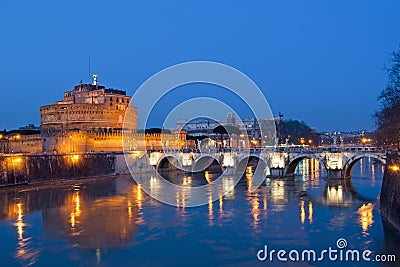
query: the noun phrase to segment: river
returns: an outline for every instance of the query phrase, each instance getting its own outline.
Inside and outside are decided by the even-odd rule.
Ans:
[[[122,176],[95,181],[42,186],[37,188],[11,188],[0,192],[0,266],[166,266],[284,266],[320,266],[319,262],[279,262],[276,258],[271,262],[260,262],[256,254],[267,246],[269,250],[300,250],[312,249],[320,251],[329,247],[337,248],[337,239],[346,239],[348,249],[371,250],[374,254],[396,254],[399,261],[400,247],[400,233],[392,228],[383,221],[379,209],[379,196],[383,175],[383,167],[369,159],[362,159],[353,169],[352,178],[345,181],[334,181],[323,179],[325,173],[314,160],[302,161],[298,168],[296,178],[268,178],[257,190],[250,192],[247,187],[252,178],[251,173],[244,176],[231,192],[213,202],[196,208],[170,206],[159,202],[146,194],[129,176]],[[178,176],[175,180],[190,187],[204,182],[204,176]],[[341,266],[387,266],[374,262],[340,262]],[[323,266],[336,266],[340,264],[325,259]],[[152,184],[154,190],[162,190],[158,184]],[[142,178],[152,179],[150,174]]]

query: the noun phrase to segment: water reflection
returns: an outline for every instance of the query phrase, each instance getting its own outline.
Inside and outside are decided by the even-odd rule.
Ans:
[[[94,249],[98,258],[100,259],[101,251],[112,248],[127,246],[131,243],[138,222],[138,214],[142,205],[143,197],[140,185],[133,186],[129,180],[122,178],[112,181],[112,180],[102,183],[95,188],[89,187],[75,187],[74,191],[70,191],[66,194],[64,204],[57,207],[43,209],[43,226],[45,230],[45,235],[61,234],[67,237],[71,242],[80,246],[86,249]]]
[[[77,189],[77,191],[73,194],[72,199],[72,210],[70,214],[70,218],[71,228],[72,232],[75,232],[75,224],[78,219],[79,221],[79,217],[81,213],[80,204],[79,189]]]
[[[310,201],[308,206],[309,216],[308,218],[310,223],[313,223],[313,205],[311,201]]]
[[[276,211],[281,211],[285,209],[285,203],[287,203],[288,199],[288,197],[286,193],[286,187],[287,185],[285,180],[281,179],[267,179],[266,182],[267,189],[269,190],[269,194],[270,200],[274,207],[275,212]]]
[[[374,205],[371,203],[366,204],[368,205],[363,204],[358,210],[358,213],[360,217],[359,220],[359,222],[362,228],[363,232],[363,234],[367,234],[367,231],[370,226],[374,223],[373,217],[373,213]]]
[[[258,193],[255,193],[251,201],[251,205],[252,209],[251,212],[253,216],[253,225],[255,229],[258,226],[259,222],[259,217],[260,213],[259,208],[259,204]]]
[[[40,250],[34,248],[30,238],[24,237],[24,227],[27,226],[23,219],[23,212],[22,203],[18,202],[15,206],[15,212],[17,213],[17,217],[16,221],[14,225],[17,228],[18,240],[16,248],[15,257],[17,260],[29,266],[36,263],[38,257],[40,252]]]
[[[54,187],[22,192],[13,192],[0,194],[0,208],[3,212],[3,224],[9,223],[13,230],[16,240],[11,254],[25,265],[37,262],[40,253],[44,253],[41,247],[41,242],[58,242],[58,247],[53,250],[70,251],[79,251],[78,255],[73,255],[79,260],[89,258],[94,261],[84,265],[102,264],[109,265],[121,265],[126,261],[144,266],[161,265],[168,259],[173,258],[187,263],[187,257],[199,259],[199,263],[212,265],[216,259],[218,265],[238,259],[238,262],[251,262],[255,250],[266,242],[276,247],[288,245],[294,248],[311,245],[318,248],[328,242],[336,241],[339,233],[351,237],[352,247],[363,246],[371,250],[386,247],[392,250],[397,248],[388,239],[385,231],[385,240],[376,240],[376,236],[383,236],[379,212],[376,207],[376,196],[369,198],[363,197],[371,186],[371,179],[357,178],[360,172],[359,165],[355,166],[356,175],[351,179],[339,181],[319,179],[321,171],[318,162],[300,163],[302,169],[298,176],[292,177],[266,179],[262,186],[254,191],[249,189],[256,177],[248,170],[235,188],[233,177],[224,177],[217,200],[212,201],[212,191],[208,192],[206,205],[201,207],[187,208],[188,199],[191,193],[191,188],[215,179],[215,174],[173,176],[174,181],[183,185],[182,190],[173,195],[180,207],[170,207],[151,198],[144,192],[145,184],[136,184],[127,176],[90,183],[81,183],[75,186]],[[149,183],[150,192],[164,193],[159,180],[153,173],[143,177],[143,181]],[[380,166],[367,168],[368,160],[363,166],[363,174],[374,173],[376,184],[380,184],[382,175]],[[40,224],[43,233],[34,233],[28,230],[31,224]],[[149,259],[149,249],[161,251],[159,259]],[[29,216],[34,211],[40,211],[40,221],[34,221]],[[64,260],[68,262],[68,255],[59,255]],[[42,241],[38,242],[34,237],[39,235]],[[208,256],[199,258],[199,254]],[[303,170],[309,175],[304,175]]]
[[[210,193],[208,201],[208,214],[209,224],[212,225],[213,225],[213,218],[214,220],[213,211],[213,205],[212,196]]]
[[[223,182],[222,180],[223,191],[225,195],[224,197],[231,200],[234,199],[235,189],[235,182],[233,177],[224,177]]]

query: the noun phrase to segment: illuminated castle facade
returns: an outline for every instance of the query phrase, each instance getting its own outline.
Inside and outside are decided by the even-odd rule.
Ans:
[[[96,75],[93,75],[94,80],[92,84],[80,84],[74,87],[72,91],[65,92],[62,100],[40,108],[41,124],[41,140],[43,152],[52,153],[93,152],[105,152],[131,150],[143,150],[144,146],[148,149],[161,149],[164,144],[169,148],[175,149],[184,147],[186,139],[186,130],[164,135],[137,133],[137,108],[130,105],[130,97],[126,95],[126,91],[109,88],[98,84]]]
[[[96,75],[93,75],[94,79],[93,84],[80,84],[74,87],[72,91],[65,92],[63,100],[40,108],[42,148],[43,152],[80,152],[103,151],[122,151],[122,132],[127,131],[133,133],[137,128],[137,108],[130,106],[130,97],[122,90],[107,88],[98,84]],[[123,124],[126,112],[130,113],[130,123]]]

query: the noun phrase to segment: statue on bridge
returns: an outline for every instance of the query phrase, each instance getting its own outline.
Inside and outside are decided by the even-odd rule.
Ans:
[[[336,148],[337,146],[337,137],[335,134],[333,137],[333,147]]]
[[[197,144],[197,149],[201,149],[201,141],[198,139],[196,140]]]
[[[277,136],[275,139],[275,148],[278,149],[279,145],[279,139]]]

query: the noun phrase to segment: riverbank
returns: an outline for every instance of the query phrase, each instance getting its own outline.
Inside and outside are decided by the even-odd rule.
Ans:
[[[380,202],[381,212],[385,220],[386,220],[394,226],[400,231],[400,172],[399,168],[400,164],[400,155],[397,153],[392,153],[387,155],[387,164],[385,169],[380,198]]]
[[[146,159],[138,160],[143,157],[143,152],[131,152],[127,153],[119,152],[89,152],[91,153],[45,154],[47,153],[33,154],[0,154],[0,187],[35,184],[43,182],[55,182],[61,180],[72,180],[90,177],[125,174],[129,173],[126,160],[127,159],[130,167],[141,172],[148,170]]]

